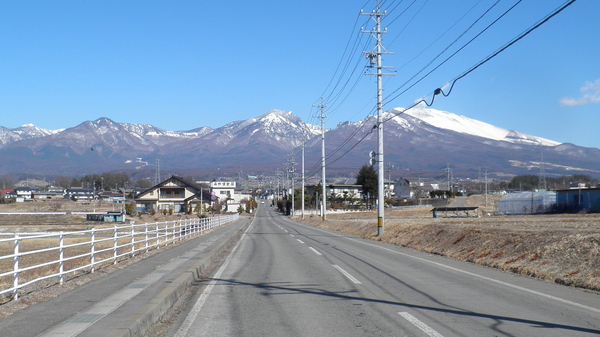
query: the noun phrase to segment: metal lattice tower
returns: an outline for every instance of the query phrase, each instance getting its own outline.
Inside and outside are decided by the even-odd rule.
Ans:
[[[542,151],[541,156],[540,170],[539,183],[539,189],[545,191],[547,190],[546,178],[545,169],[545,164],[543,156],[543,152]]]
[[[160,167],[160,159],[158,158],[156,158],[155,164],[156,168],[155,177],[155,184],[157,185],[161,182]]]

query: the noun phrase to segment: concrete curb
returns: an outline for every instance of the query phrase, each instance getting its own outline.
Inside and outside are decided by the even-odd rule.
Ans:
[[[185,292],[188,286],[190,286],[194,281],[198,280],[200,276],[226,248],[229,244],[240,239],[243,233],[251,223],[250,221],[238,230],[233,232],[226,237],[214,248],[203,257],[197,264],[190,268],[152,299],[136,313],[130,317],[111,333],[107,336],[114,337],[139,337],[144,336],[153,325],[157,323],[160,319],[177,301]]]

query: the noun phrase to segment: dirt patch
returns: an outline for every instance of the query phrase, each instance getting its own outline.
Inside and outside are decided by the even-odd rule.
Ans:
[[[317,216],[301,218],[296,216],[293,220],[357,236],[482,265],[518,274],[537,278],[551,282],[600,292],[600,214],[575,215],[484,216],[477,218],[433,218],[429,208],[400,211],[386,211],[385,231],[383,237],[377,237],[377,216],[375,212],[359,214],[329,214],[324,222]]]

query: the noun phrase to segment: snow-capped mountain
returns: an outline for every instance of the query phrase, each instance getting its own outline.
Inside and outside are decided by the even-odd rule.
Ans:
[[[260,142],[281,148],[286,151],[301,144],[303,139],[312,137],[320,132],[320,128],[312,125],[306,124],[297,116],[288,111],[272,110],[257,117],[242,121],[233,122],[215,130],[211,133],[206,135],[203,139],[212,140],[212,143],[225,147],[232,144],[236,146],[241,142],[246,143]]]
[[[560,145],[560,143],[542,138],[528,135],[494,126],[487,123],[472,119],[468,117],[434,109],[418,108],[413,108],[403,113],[411,116],[435,127],[451,131],[489,139],[497,141],[504,141],[517,144],[552,146]],[[389,111],[394,114],[401,114],[402,110],[397,108]],[[396,117],[400,119],[400,116]]]
[[[291,152],[306,139],[306,169],[308,175],[319,172],[321,145],[319,127],[305,123],[291,112],[274,110],[246,120],[232,122],[217,129],[202,127],[186,131],[168,131],[147,124],[117,123],[107,118],[84,122],[74,127],[60,130],[45,130],[29,125],[14,129],[0,128],[0,173],[21,172],[45,174],[82,174],[118,170],[152,169],[151,165],[159,158],[163,169],[176,172],[218,171],[222,173],[242,170],[269,173],[282,167]],[[439,169],[450,165],[457,176],[470,176],[483,167],[488,167],[490,174],[500,177],[526,173],[537,174],[543,165],[547,174],[566,174],[581,173],[600,176],[600,150],[559,143],[553,141],[508,130],[452,113],[430,109],[414,109],[401,113],[402,109],[395,109],[384,113],[385,163],[418,174],[440,175]],[[362,165],[368,162],[368,153],[376,148],[375,117],[371,116],[359,122],[345,122],[326,132],[327,163],[330,174],[354,175]]]
[[[0,149],[3,145],[16,142],[22,140],[36,138],[54,134],[61,132],[64,129],[54,130],[50,130],[39,128],[32,124],[27,124],[20,127],[14,129],[10,129],[0,126]]]

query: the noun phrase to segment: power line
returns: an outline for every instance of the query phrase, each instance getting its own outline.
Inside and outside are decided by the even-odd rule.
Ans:
[[[491,23],[462,46],[435,67],[397,95],[389,99],[385,102],[388,103],[394,100],[406,92],[424,79],[439,68],[456,55],[484,33],[486,31],[516,7],[523,0],[519,0]],[[390,94],[392,95],[400,90],[426,68],[422,68],[418,73],[395,90]]]

